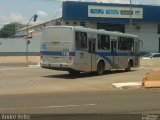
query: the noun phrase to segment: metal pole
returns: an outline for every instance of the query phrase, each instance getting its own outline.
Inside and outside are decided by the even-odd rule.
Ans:
[[[28,37],[29,33],[28,28],[29,24],[33,17],[34,16],[32,16],[27,24],[27,34],[26,47],[26,61],[28,64],[28,40],[29,42]]]
[[[130,0],[130,29],[132,32],[132,0]]]

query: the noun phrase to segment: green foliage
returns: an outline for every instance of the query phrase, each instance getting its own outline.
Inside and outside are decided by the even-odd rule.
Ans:
[[[15,25],[16,27],[15,23],[9,23],[11,24],[4,25],[4,26],[0,31],[0,38],[4,38],[13,37],[15,34],[16,31],[15,28],[16,30]]]

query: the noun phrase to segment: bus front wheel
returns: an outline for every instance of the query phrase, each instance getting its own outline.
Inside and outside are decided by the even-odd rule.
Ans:
[[[97,75],[102,75],[103,74],[105,70],[105,66],[104,61],[103,63],[102,61],[98,63],[97,70]]]

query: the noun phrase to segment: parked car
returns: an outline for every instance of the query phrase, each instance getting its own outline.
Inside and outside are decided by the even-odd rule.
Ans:
[[[144,59],[150,59],[159,58],[160,60],[160,53],[150,53],[145,55],[141,58]]]

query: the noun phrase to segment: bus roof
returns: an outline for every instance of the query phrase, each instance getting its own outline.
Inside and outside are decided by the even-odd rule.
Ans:
[[[138,38],[138,36],[137,35],[129,34],[124,33],[115,31],[107,31],[103,29],[98,29],[86,28],[82,26],[48,26],[43,29],[52,28],[70,28],[76,31],[89,32],[101,34],[105,34],[112,35],[120,36],[129,37]]]

